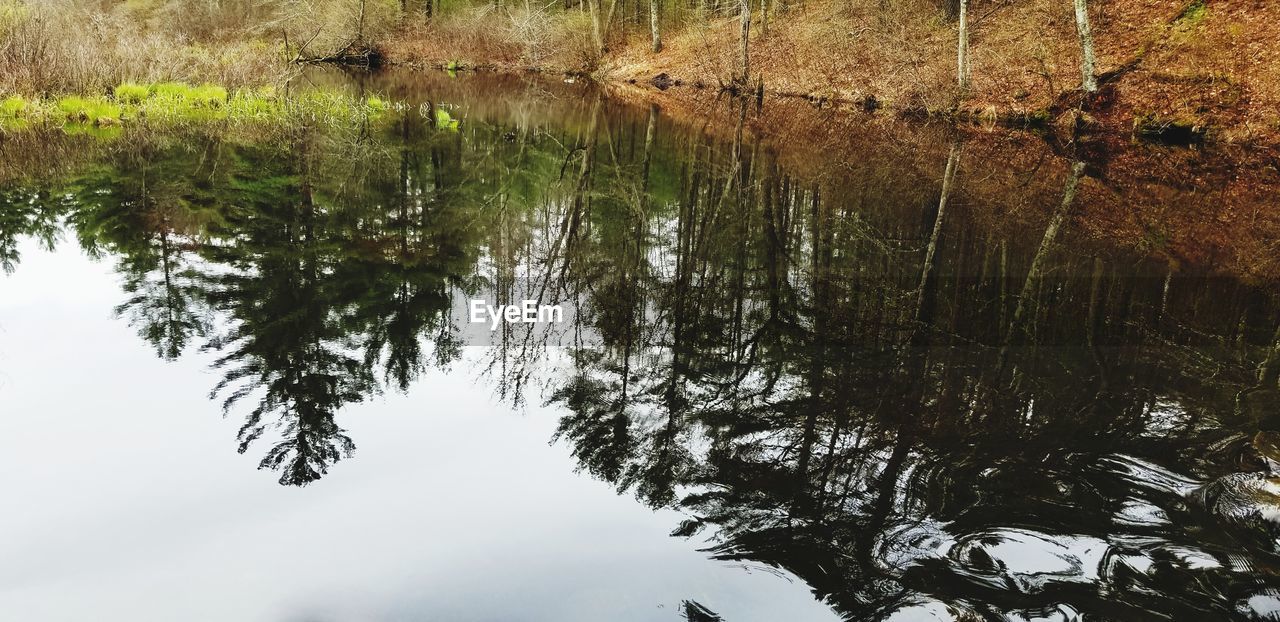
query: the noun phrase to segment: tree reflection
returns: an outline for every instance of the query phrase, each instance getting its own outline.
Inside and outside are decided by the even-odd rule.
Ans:
[[[1025,222],[1001,227],[976,216],[980,163],[967,143],[950,136],[905,160],[875,158],[802,172],[752,135],[746,105],[726,110],[731,135],[672,130],[653,109],[625,110],[589,94],[549,130],[526,123],[441,123],[435,102],[344,133],[301,127],[272,142],[231,140],[216,134],[130,143],[96,167],[54,184],[17,185],[1,193],[0,256],[12,267],[20,235],[52,241],[66,219],[87,251],[117,259],[127,293],[120,309],[162,356],[174,358],[194,343],[213,354],[222,378],[213,391],[233,414],[246,404],[239,451],[267,443],[261,463],[289,486],[314,482],[356,447],[337,419],[343,407],[390,388],[406,392],[420,375],[458,360],[467,341],[451,312],[461,295],[483,291],[507,302],[531,293],[575,304],[577,317],[559,341],[502,327],[488,370],[501,395],[517,403],[560,344],[570,370],[549,378],[548,400],[563,409],[555,434],[585,472],[655,507],[676,508],[689,516],[674,535],[704,538],[711,557],[786,568],[848,620],[902,620],[943,612],[953,618],[1020,619],[1059,616],[1235,619],[1247,597],[1277,583],[1275,552],[1257,530],[1224,531],[1187,490],[1248,461],[1252,432],[1273,428],[1280,312],[1269,289],[1091,243],[1072,226],[1077,206],[1102,184],[1080,164],[1058,160],[1027,175]],[[714,619],[714,603],[686,602],[688,619]]]
[[[1215,468],[1205,448],[1224,432],[1207,414],[1229,412],[1234,396],[1266,374],[1276,310],[1254,287],[1192,274],[1171,280],[1167,267],[1108,257],[1061,242],[1083,175],[1083,165],[1067,166],[1040,234],[999,240],[948,214],[965,207],[964,181],[956,181],[960,147],[952,147],[929,197],[858,182],[815,184],[782,174],[767,152],[741,143],[740,133],[731,145],[693,140],[682,146],[680,190],[660,203],[645,206],[645,229],[673,232],[641,257],[664,253],[664,263],[637,262],[632,250],[601,233],[578,241],[578,251],[615,270],[571,272],[571,288],[587,292],[598,346],[574,351],[574,372],[549,398],[567,410],[558,431],[584,470],[656,506],[672,506],[692,515],[674,534],[710,536],[707,551],[717,559],[763,563],[792,571],[847,619],[909,619],[948,609],[954,618],[1026,618],[1038,615],[1167,616],[1178,619],[1235,619],[1239,596],[1278,582],[1226,566],[1222,560],[1245,549],[1254,568],[1268,565],[1273,552],[1244,536],[1208,541],[1175,476],[1122,455],[1135,454],[1207,475]],[[1176,576],[1214,588],[1182,590],[1167,582]],[[608,183],[623,187],[628,175],[621,167]],[[1219,561],[1198,568],[1186,554]],[[877,215],[862,205],[896,206]],[[1160,520],[1122,517],[1153,512]],[[614,286],[620,274],[631,287]]]
[[[92,255],[116,258],[126,297],[117,309],[164,358],[176,358],[193,343],[215,354],[214,366],[224,375],[212,391],[230,413],[243,401],[252,402],[238,435],[241,453],[259,441],[269,442],[259,466],[279,471],[282,485],[304,485],[322,477],[331,465],[352,453],[356,445],[335,419],[343,406],[382,391],[384,381],[404,391],[430,365],[445,366],[458,357],[460,345],[450,312],[454,290],[468,285],[477,255],[474,207],[463,202],[460,143],[457,135],[432,128],[429,116],[405,114],[394,127],[370,127],[353,135],[334,135],[318,129],[298,128],[274,143],[229,141],[218,131],[165,138],[143,133],[84,171],[34,190],[19,186],[5,194],[5,258],[16,262],[16,239],[33,234],[51,244],[63,219],[71,224],[83,248]],[[383,148],[398,143],[398,154]]]

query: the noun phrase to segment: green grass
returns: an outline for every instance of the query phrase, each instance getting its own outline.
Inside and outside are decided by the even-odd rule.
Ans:
[[[12,95],[0,101],[0,116],[8,119],[17,118],[27,109],[28,105],[26,101],[20,96]]]
[[[459,127],[459,120],[453,118],[450,113],[442,108],[437,107],[435,110],[435,124],[437,128],[445,129],[453,131],[457,131]]]
[[[77,96],[70,96],[60,99],[57,103],[57,110],[63,114],[68,122],[75,123],[91,123],[97,125],[107,125],[118,124],[121,120],[122,110],[120,106],[101,97],[86,98]]]
[[[180,82],[167,82],[154,84],[148,87],[149,94],[148,99],[162,100],[174,105],[201,106],[211,108],[216,108],[226,104],[228,100],[228,92],[224,87],[208,84],[194,86]]]
[[[228,93],[225,88],[218,86],[205,84],[197,87],[193,87],[187,97],[188,100],[198,106],[203,106],[216,108],[226,104],[228,100]]]
[[[32,113],[32,105],[19,95],[12,95],[0,100],[0,132],[22,130],[29,126],[27,118]]]
[[[141,102],[149,96],[149,87],[133,83],[125,83],[118,86],[114,89],[114,97],[118,102],[136,104]]]
[[[157,128],[208,123],[271,124],[283,127],[297,123],[312,124],[348,125],[378,121],[386,112],[399,109],[398,105],[375,95],[362,98],[322,91],[305,91],[285,97],[272,87],[239,89],[230,93],[221,86],[207,84],[194,86],[179,81],[151,84],[123,83],[115,88],[110,96],[86,96],[72,95],[56,99],[28,99],[15,95],[0,100],[0,127],[6,130],[14,130],[45,122],[61,123],[67,133],[107,137],[117,135],[123,126],[144,125]]]

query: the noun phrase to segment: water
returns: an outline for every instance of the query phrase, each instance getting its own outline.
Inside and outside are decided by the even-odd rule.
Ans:
[[[712,102],[679,116],[609,98],[587,86],[516,78],[407,74],[349,77],[310,75],[297,86],[375,92],[406,106],[361,124],[272,130],[212,127],[102,139],[51,132],[0,141],[0,252],[8,273],[0,281],[0,482],[0,611],[17,620],[890,620],[1275,620],[1280,611],[1277,547],[1276,327],[1280,324],[1267,231],[1256,211],[1275,180],[1213,169],[1191,182],[1151,163],[1217,155],[1147,150],[1076,155],[1026,134],[955,135],[944,128],[865,117],[851,123],[799,105]],[[564,307],[561,324],[470,325],[468,301],[515,302],[530,297]]]

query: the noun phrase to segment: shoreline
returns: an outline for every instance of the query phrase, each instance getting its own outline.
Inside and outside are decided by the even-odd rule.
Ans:
[[[940,13],[902,9],[889,15],[874,7],[818,1],[752,14],[749,80],[740,78],[738,18],[719,14],[697,17],[664,35],[660,52],[650,48],[648,33],[624,22],[593,51],[569,14],[542,25],[537,44],[508,28],[504,16],[476,12],[425,24],[408,25],[376,43],[388,64],[420,68],[491,71],[587,77],[607,88],[624,84],[655,90],[679,89],[807,101],[815,105],[907,117],[1041,130],[1056,135],[1058,141],[1144,142],[1188,146],[1212,144],[1280,148],[1280,45],[1280,6],[1259,7],[1229,0],[1152,0],[1127,6],[1092,5],[1097,47],[1096,79],[1100,90],[1086,96],[1081,89],[1080,53],[1069,3],[1032,0],[1014,10],[992,9],[972,23],[972,84],[963,90],[956,85],[956,21]]]
[[[1071,106],[1068,102],[1081,100],[1080,92],[1066,92],[1061,102],[1048,109],[1030,111],[1019,109],[983,109],[972,107],[938,110],[921,107],[894,107],[873,95],[851,98],[801,91],[765,88],[755,92],[744,92],[728,86],[710,85],[704,81],[672,77],[664,73],[647,80],[631,77],[594,73],[557,66],[514,65],[492,62],[469,64],[387,58],[376,71],[384,69],[415,71],[465,72],[517,76],[531,75],[589,81],[605,91],[613,92],[622,89],[657,102],[671,103],[673,96],[691,100],[726,97],[746,100],[757,106],[765,102],[803,102],[818,110],[829,110],[845,115],[883,116],[912,121],[947,123],[962,132],[988,132],[993,128],[1034,134],[1057,146],[1074,149],[1086,157],[1089,152],[1110,149],[1122,149],[1134,144],[1195,150],[1204,149],[1239,149],[1265,153],[1280,161],[1280,139],[1261,141],[1225,141],[1199,128],[1168,125],[1158,131],[1133,127],[1126,132],[1109,111]]]

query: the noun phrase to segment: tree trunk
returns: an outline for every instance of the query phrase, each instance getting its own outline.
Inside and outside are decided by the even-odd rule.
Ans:
[[[600,0],[587,0],[590,13],[590,18],[592,29],[592,34],[596,52],[598,53],[602,51],[604,46],[602,30],[599,17],[600,10],[598,5]]]
[[[750,83],[750,68],[749,37],[751,21],[751,7],[750,0],[740,0],[741,34],[741,74],[740,79],[741,83],[744,87]]]
[[[642,164],[642,190],[647,194],[649,187],[649,183],[652,149],[656,134],[656,127],[659,110],[657,104],[650,104],[648,119],[645,135],[644,150]]]
[[[959,7],[959,29],[957,58],[958,64],[958,86],[963,91],[968,91],[970,84],[969,38],[967,14],[968,10],[968,0],[960,0]]]
[[[659,28],[658,0],[649,0],[649,10],[650,26],[652,41],[652,50],[656,53],[661,51],[662,47]]]
[[[1065,222],[1077,195],[1079,186],[1085,169],[1085,164],[1077,161],[1073,166],[1064,191],[1062,201],[1046,228],[1039,247],[1031,262],[1011,321],[1008,327],[1006,337],[997,357],[997,374],[1001,373],[1007,359],[1008,350],[1027,311],[1033,288],[1042,270],[1059,231]]]
[[[945,215],[958,165],[960,154],[959,145],[952,143],[944,174],[938,208],[931,236],[928,243],[922,268],[914,319],[917,324],[928,319],[924,311],[927,288],[930,284],[930,276],[933,269],[938,244],[943,227]],[[920,330],[918,324],[915,330]]]
[[[1098,87],[1095,72],[1096,60],[1092,35],[1088,17],[1087,0],[1074,0],[1076,23],[1081,49],[1082,88],[1087,93],[1096,92]]]
[[[617,5],[617,0],[611,0],[606,14],[600,0],[588,0],[592,25],[592,32],[597,54],[603,56],[608,39],[613,18]]]
[[[360,0],[357,30],[357,39],[360,43],[364,41],[364,31],[366,11],[366,0]]]

